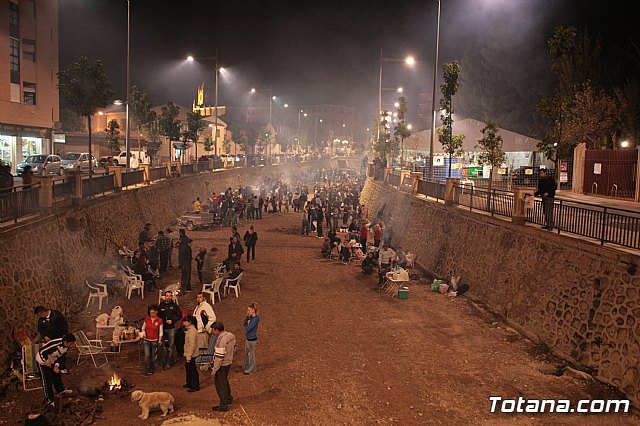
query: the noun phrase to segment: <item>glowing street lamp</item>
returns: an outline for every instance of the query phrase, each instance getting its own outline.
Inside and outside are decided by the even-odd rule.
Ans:
[[[394,105],[394,107],[399,108],[400,106],[399,102],[395,102]]]
[[[190,62],[194,62],[194,57],[190,55],[188,56],[187,57],[187,61]]]
[[[250,93],[252,94],[256,93],[256,89],[255,88],[251,88]]]
[[[288,108],[289,107],[288,103],[285,103],[284,106],[284,108]]]
[[[403,87],[398,87],[397,90],[398,93],[403,93]]]
[[[620,142],[620,146],[623,148],[628,148],[630,145],[629,141],[627,140]]]
[[[410,66],[416,65],[415,64],[415,58],[413,56],[409,56],[405,58],[404,62]]]

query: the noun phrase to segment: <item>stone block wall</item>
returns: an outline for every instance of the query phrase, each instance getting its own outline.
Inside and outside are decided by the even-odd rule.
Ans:
[[[368,179],[361,198],[373,218],[385,203],[385,219],[391,218],[393,225],[392,243],[403,245],[404,250],[416,253],[419,265],[438,276],[448,278],[454,273],[462,277],[462,282],[470,285],[468,297],[481,302],[508,320],[528,336],[549,346],[556,354],[582,368],[593,369],[597,378],[622,390],[636,403],[640,402],[640,276],[639,257],[532,228],[517,226],[505,221],[420,199]]]
[[[44,217],[38,220],[1,233],[0,256],[0,287],[3,296],[0,311],[0,372],[6,367],[9,354],[18,349],[12,335],[15,330],[25,330],[33,337],[37,336],[33,308],[38,305],[53,307],[70,315],[84,307],[89,293],[84,281],[87,276],[97,275],[112,262],[118,248],[125,244],[131,248],[137,247],[137,236],[146,222],[152,223],[154,233],[174,222],[181,213],[192,209],[192,203],[196,196],[204,197],[207,193],[219,193],[230,187],[237,189],[239,185],[259,186],[263,179],[280,175],[294,174],[303,170],[327,167],[326,161],[266,167],[233,169],[203,173],[183,178],[160,181],[149,186],[110,195],[93,200],[80,207]]]

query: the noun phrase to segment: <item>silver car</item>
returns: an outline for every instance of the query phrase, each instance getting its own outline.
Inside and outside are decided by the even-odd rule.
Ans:
[[[72,152],[61,154],[61,160],[63,167],[65,171],[76,171],[89,172],[89,153]],[[97,166],[96,158],[92,156],[92,164],[94,171]]]
[[[18,175],[22,175],[25,167],[30,166],[33,173],[37,175],[46,175],[52,173],[63,175],[64,171],[63,165],[59,156],[55,155],[40,154],[36,155],[31,155],[23,162],[17,165],[16,170]]]

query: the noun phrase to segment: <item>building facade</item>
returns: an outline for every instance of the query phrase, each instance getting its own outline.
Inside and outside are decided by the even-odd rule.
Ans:
[[[11,164],[12,170],[29,155],[45,153],[53,152],[53,131],[59,119],[59,98],[57,84],[58,62],[58,0],[5,0],[0,2],[0,160]]]

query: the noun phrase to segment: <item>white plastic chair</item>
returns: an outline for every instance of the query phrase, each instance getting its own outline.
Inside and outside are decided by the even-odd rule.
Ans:
[[[126,282],[126,286],[127,298],[130,299],[133,291],[138,291],[138,292],[144,300],[144,282],[141,276],[133,274],[135,275],[125,275]]]
[[[236,297],[239,297],[240,293],[240,282],[244,272],[243,272],[235,278],[227,280],[226,289],[226,293],[228,294],[230,288],[232,288],[235,292]]]
[[[104,298],[108,298],[107,288],[106,284],[102,284],[96,283],[95,286],[91,285],[86,279],[85,281],[86,285],[89,287],[90,291],[86,307],[88,308],[94,299],[98,299],[99,307],[100,311],[102,307],[102,302]]]
[[[134,252],[134,251],[130,249],[126,246],[123,246],[122,249],[123,252],[126,253],[127,256],[133,256]]]
[[[223,277],[225,273],[226,267],[227,266],[223,263],[221,263],[217,265],[215,271],[214,270],[214,275],[216,279]]]
[[[221,301],[220,287],[225,278],[221,277],[215,279],[211,284],[203,283],[202,290],[203,293],[207,293],[211,295],[211,305],[215,304],[215,295],[218,294],[218,300]]]

